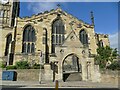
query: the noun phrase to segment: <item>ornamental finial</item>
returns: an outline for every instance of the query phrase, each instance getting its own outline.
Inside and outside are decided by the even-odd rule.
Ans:
[[[94,18],[93,11],[91,11],[91,18],[92,24],[94,27]]]

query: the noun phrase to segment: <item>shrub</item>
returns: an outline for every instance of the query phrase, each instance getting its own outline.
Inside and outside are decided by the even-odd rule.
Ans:
[[[107,69],[118,70],[120,70],[120,61],[114,61],[111,65],[107,67]]]
[[[97,54],[99,54],[95,56],[95,64],[99,64],[100,66],[100,68],[106,68],[106,64],[108,60],[109,61],[113,62],[113,59],[117,57],[118,56],[117,51],[118,53],[117,49],[113,49],[108,46],[104,47],[101,47],[97,48]],[[111,64],[114,66],[111,66],[111,68],[115,66],[113,64],[115,63]]]
[[[16,66],[14,65],[8,65],[10,66],[6,66],[7,71],[8,70],[11,69],[16,69]]]
[[[31,69],[40,69],[40,64],[36,64],[36,62],[32,67],[31,65]]]
[[[35,63],[31,68],[32,69],[40,69],[40,64]],[[43,65],[41,65],[41,69],[44,69]]]
[[[2,62],[4,61],[0,62],[0,68],[5,68],[6,66],[6,62]]]
[[[30,67],[28,61],[20,61],[16,62],[15,66],[16,66],[17,69],[29,69]]]

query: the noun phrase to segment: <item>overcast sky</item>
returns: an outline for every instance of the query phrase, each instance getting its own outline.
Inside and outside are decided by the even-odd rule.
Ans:
[[[93,11],[95,20],[95,32],[100,33],[109,34],[110,42],[111,47],[116,48],[118,47],[118,4],[117,2],[21,2],[20,5],[20,16],[22,17],[27,16],[31,16],[31,15],[46,11],[47,10],[55,9],[57,8],[57,4],[59,3],[60,4],[62,9],[68,13],[71,14],[81,20],[83,20],[83,21],[88,23],[91,24],[90,16],[90,12]]]

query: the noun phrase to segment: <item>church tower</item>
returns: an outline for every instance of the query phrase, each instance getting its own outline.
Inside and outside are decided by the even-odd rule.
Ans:
[[[11,65],[12,65],[13,61],[14,54],[13,51],[14,45],[13,41],[14,43],[14,39],[15,23],[16,22],[15,19],[16,21],[15,17],[16,19],[19,15],[20,4],[19,0],[1,0],[0,3],[0,61],[2,60],[3,62],[3,60],[9,63],[6,64]]]
[[[4,27],[2,28],[7,27],[14,27],[15,21],[15,17],[18,17],[19,15],[19,6],[20,8],[19,0],[2,0],[0,3],[0,19],[1,23],[0,21],[0,26]]]

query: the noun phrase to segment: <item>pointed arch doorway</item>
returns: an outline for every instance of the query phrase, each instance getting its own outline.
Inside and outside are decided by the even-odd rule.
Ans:
[[[82,75],[81,77],[82,71],[82,67],[80,63],[79,64],[79,59],[76,54],[70,54],[68,55],[67,55],[63,61],[62,65],[62,69],[63,73],[62,71],[63,75],[63,80],[64,82],[69,81],[81,81],[82,79]]]

